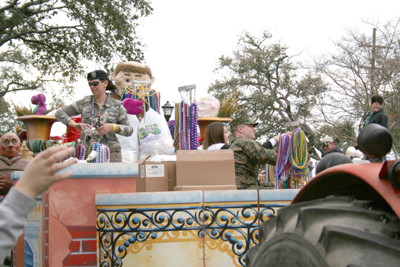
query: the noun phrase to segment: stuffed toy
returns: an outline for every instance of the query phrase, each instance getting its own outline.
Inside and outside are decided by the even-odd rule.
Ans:
[[[31,99],[32,104],[36,104],[38,105],[34,108],[33,113],[36,115],[44,115],[47,109],[46,104],[46,98],[44,94],[40,93],[40,94],[33,96]]]
[[[141,113],[142,111],[143,102],[142,101],[129,98],[127,98],[122,101],[122,103],[123,105],[127,111],[127,114],[133,115],[137,115]]]

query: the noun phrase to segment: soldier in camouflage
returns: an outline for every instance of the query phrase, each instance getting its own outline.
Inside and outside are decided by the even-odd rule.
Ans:
[[[70,105],[60,109],[56,113],[57,119],[66,125],[77,129],[82,132],[81,139],[85,129],[90,129],[95,128],[99,135],[96,141],[108,146],[110,150],[110,162],[121,162],[122,160],[120,144],[115,133],[125,136],[129,136],[133,134],[133,129],[129,121],[126,110],[123,106],[121,101],[109,97],[105,90],[115,90],[115,87],[105,72],[101,70],[97,70],[87,74],[87,79],[93,96],[86,96],[82,99],[77,101]],[[81,113],[82,123],[77,123],[70,117]]]
[[[269,183],[267,184],[258,182],[258,172],[261,165],[269,164],[276,165],[277,153],[275,149],[267,149],[255,142],[255,128],[253,128],[259,124],[254,122],[246,115],[245,116],[241,116],[233,120],[230,124],[231,131],[234,138],[230,147],[234,152],[236,184],[239,189],[259,189],[272,188],[273,184]]]

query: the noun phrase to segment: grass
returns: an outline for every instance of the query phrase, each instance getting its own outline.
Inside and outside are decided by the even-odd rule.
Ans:
[[[238,100],[239,100],[237,96],[238,96],[238,88],[236,88],[226,99],[226,97],[221,101],[219,115],[218,113],[218,117],[232,117],[236,112],[240,111],[238,108],[239,105]]]
[[[16,105],[13,101],[11,101],[17,115],[17,116],[34,115],[33,110],[35,109],[30,106],[26,107],[27,106],[20,106]],[[54,110],[56,110],[59,108],[64,107],[64,103],[62,101],[60,104],[56,105],[53,104],[46,110],[45,115]]]

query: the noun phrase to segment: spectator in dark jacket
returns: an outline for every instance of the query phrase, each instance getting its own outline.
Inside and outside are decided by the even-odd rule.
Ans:
[[[384,113],[382,105],[384,101],[383,97],[379,95],[375,95],[371,97],[371,101],[370,110],[365,113],[362,118],[359,126],[359,130],[360,130],[367,125],[372,123],[376,123],[388,129],[388,118]]]
[[[325,155],[335,152],[342,153],[343,155],[343,152],[338,148],[334,145],[334,143],[333,138],[329,136],[325,136],[322,140],[322,145],[326,153]]]

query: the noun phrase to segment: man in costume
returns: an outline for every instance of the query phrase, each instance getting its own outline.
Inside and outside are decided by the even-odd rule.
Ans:
[[[25,169],[29,162],[29,160],[22,159],[19,154],[20,150],[20,140],[18,136],[12,132],[8,132],[1,136],[0,141],[0,201],[2,201],[9,191],[12,185],[11,176],[12,171],[21,171]],[[11,265],[11,258],[9,254],[4,260],[0,259],[5,265]]]
[[[343,152],[338,148],[334,145],[334,143],[333,138],[329,136],[326,136],[322,139],[322,143],[321,141],[324,151],[325,149],[326,154],[325,155],[335,152],[342,153],[343,155]]]
[[[117,89],[117,94],[111,95],[113,97],[117,99],[121,99],[121,97],[124,91],[125,87],[131,88],[134,80],[141,81],[145,81],[150,82],[147,84],[147,88],[151,88],[151,86],[155,79],[152,75],[151,69],[146,65],[133,61],[129,61],[127,62],[120,62],[116,67],[114,71],[110,77],[114,83]]]
[[[232,134],[234,138],[230,147],[234,152],[236,184],[239,189],[259,189],[272,188],[274,187],[273,183],[266,184],[258,182],[258,172],[261,165],[269,164],[274,165],[276,164],[277,156],[276,150],[270,149],[266,149],[255,141],[255,128],[253,128],[259,124],[254,122],[246,115],[233,119],[230,125]]]
[[[17,135],[11,132],[7,132],[0,139],[0,195],[5,196],[9,190],[12,185],[11,176],[11,172],[16,171],[20,171],[24,170],[26,166],[29,162],[29,160],[22,159],[19,154],[20,150],[20,140]]]
[[[384,113],[382,105],[383,105],[384,100],[382,96],[378,95],[375,95],[371,97],[370,106],[370,110],[365,113],[362,118],[359,126],[359,130],[360,130],[367,125],[372,123],[376,123],[388,129],[388,118]]]

